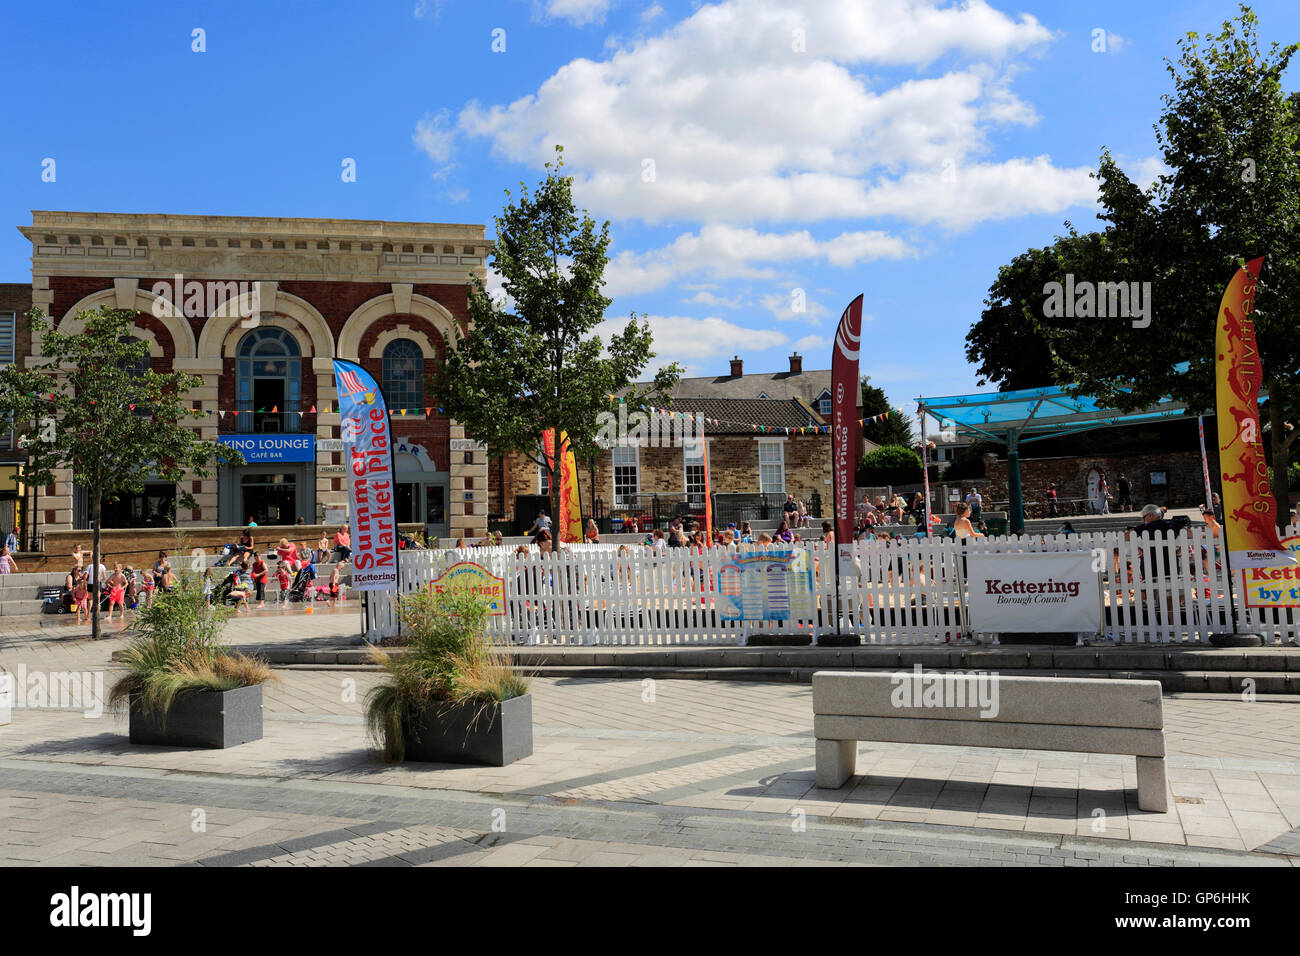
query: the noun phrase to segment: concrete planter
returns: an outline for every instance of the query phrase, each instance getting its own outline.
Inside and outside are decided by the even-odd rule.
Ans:
[[[224,691],[198,690],[179,693],[165,715],[144,712],[134,696],[131,701],[129,712],[129,743],[181,747],[225,748],[260,739],[263,735],[263,696],[261,684]]]
[[[503,766],[531,755],[533,750],[531,694],[498,703],[480,704],[434,704],[415,715],[405,726],[405,760],[418,762],[461,763]]]

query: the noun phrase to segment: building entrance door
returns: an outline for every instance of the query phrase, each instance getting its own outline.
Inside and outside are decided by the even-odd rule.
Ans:
[[[241,514],[261,525],[292,525],[296,523],[297,476],[291,473],[266,472],[241,475],[240,488],[242,503]]]

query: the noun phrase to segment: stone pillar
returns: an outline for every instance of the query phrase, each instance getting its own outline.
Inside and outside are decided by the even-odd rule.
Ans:
[[[452,421],[450,425],[450,476],[449,531],[452,541],[463,536],[468,543],[487,534],[488,490],[487,452],[485,446],[475,443],[471,449],[466,440],[464,427]]]
[[[195,416],[192,422],[198,426],[200,439],[216,441],[223,418],[217,414],[219,406],[219,378],[224,364],[221,358],[189,358],[177,357],[172,364],[173,371],[194,375],[202,378],[202,384],[189,393],[188,398],[194,408],[211,413]],[[217,463],[212,464],[213,477],[199,479],[199,490],[193,493],[197,510],[177,509],[177,524],[192,526],[216,526],[219,522]],[[193,481],[194,477],[187,477],[186,482]],[[240,523],[237,516],[234,523]]]

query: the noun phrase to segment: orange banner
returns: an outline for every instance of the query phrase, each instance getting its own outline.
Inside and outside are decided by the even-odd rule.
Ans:
[[[708,440],[703,435],[701,426],[701,436],[700,440],[703,452],[705,510],[705,528],[706,546],[712,547],[713,542],[713,511],[711,497],[711,491]]]
[[[562,543],[581,542],[583,538],[576,460],[566,432],[561,431],[561,453],[557,464],[556,457],[554,429],[547,429],[543,435],[543,449],[552,473],[559,480],[559,512],[553,523],[557,540]]]
[[[561,542],[566,543],[579,542],[583,540],[583,534],[576,460],[566,432],[561,431],[560,482],[560,513],[557,522]]]
[[[1263,258],[1259,256],[1238,269],[1222,296],[1216,331],[1216,383],[1217,417],[1225,532],[1230,561],[1234,570],[1296,564],[1296,557],[1284,549],[1278,534],[1276,507],[1264,453],[1258,407],[1263,378],[1253,321],[1255,289]]]

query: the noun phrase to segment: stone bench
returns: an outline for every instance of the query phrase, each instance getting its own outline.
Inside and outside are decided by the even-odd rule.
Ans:
[[[867,673],[825,670],[812,675],[817,787],[838,790],[855,772],[858,741],[864,741],[1136,755],[1139,806],[1142,810],[1160,812],[1168,810],[1160,683],[1147,680],[1006,677],[995,674],[945,674],[938,672]]]

